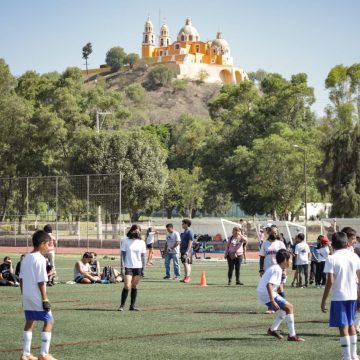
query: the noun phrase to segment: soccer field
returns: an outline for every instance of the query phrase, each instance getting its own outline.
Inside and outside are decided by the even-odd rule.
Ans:
[[[273,319],[273,315],[265,314],[265,307],[259,305],[256,296],[256,286],[259,278],[257,262],[243,265],[241,279],[245,286],[227,286],[227,264],[223,261],[211,261],[195,260],[191,284],[185,284],[174,281],[163,280],[164,272],[163,262],[159,259],[147,270],[145,279],[140,283],[137,304],[142,312],[117,311],[122,284],[100,285],[77,285],[59,284],[47,289],[52,305],[55,323],[50,352],[59,360],[98,359],[106,360],[115,359],[237,359],[256,360],[341,359],[338,333],[337,329],[330,329],[327,323],[328,315],[320,312],[322,290],[313,287],[305,289],[285,288],[286,296],[295,307],[296,332],[306,339],[306,343],[294,343],[269,337],[266,332]],[[24,316],[22,312],[19,288],[0,287],[1,315],[0,360],[20,359]],[[73,265],[80,255],[60,255],[55,258],[60,281],[65,282],[72,279]],[[33,336],[32,348],[35,356],[39,353],[41,324],[37,323]],[[208,287],[199,288],[200,272],[205,270]],[[102,265],[118,266],[118,261],[105,260],[102,255],[97,257]],[[287,326],[285,320],[280,328],[287,334]],[[16,264],[20,255],[10,254]],[[0,253],[0,259],[8,254]]]

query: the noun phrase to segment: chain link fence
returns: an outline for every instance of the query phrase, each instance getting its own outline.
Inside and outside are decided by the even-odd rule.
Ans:
[[[121,204],[121,194],[122,174],[100,174],[64,176],[7,178],[0,178],[0,245],[7,246],[31,246],[31,237],[35,229],[42,229],[45,224],[51,224],[55,235],[58,241],[58,246],[71,247],[101,248],[106,242],[106,247],[118,247],[121,230],[122,209]]]

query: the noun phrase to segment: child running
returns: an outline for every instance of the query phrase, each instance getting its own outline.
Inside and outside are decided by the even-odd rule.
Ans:
[[[41,230],[34,233],[32,239],[34,249],[31,253],[26,255],[21,265],[20,276],[20,283],[23,307],[25,314],[26,321],[23,333],[23,353],[20,360],[56,360],[49,352],[49,351],[54,320],[52,315],[50,303],[47,296],[46,285],[48,281],[48,277],[46,269],[46,261],[44,256],[48,251],[48,244],[50,240],[50,235],[46,232]],[[40,357],[38,358],[31,354],[31,349],[32,333],[35,321],[43,321],[44,323],[41,335],[41,344]]]
[[[356,282],[360,283],[360,261],[359,257],[347,249],[348,243],[348,238],[345,232],[335,232],[332,237],[332,246],[335,251],[333,255],[329,256],[325,264],[324,272],[327,273],[327,280],[321,304],[321,309],[325,314],[326,310],[326,301],[332,287],[332,298],[331,302],[329,326],[339,328],[340,336],[340,343],[342,351],[343,360],[358,360],[357,349],[357,336],[354,324],[355,315],[357,307],[357,300],[359,296],[359,290]]]
[[[267,331],[268,335],[274,336],[278,339],[283,339],[283,336],[278,329],[282,321],[286,319],[288,327],[288,341],[302,342],[306,340],[296,335],[295,329],[293,305],[288,302],[276,292],[281,284],[283,271],[289,267],[291,255],[290,252],[284,249],[280,249],[276,254],[276,258],[277,264],[269,267],[262,277],[258,285],[257,289],[259,301],[263,304],[276,311],[276,317],[272,325]]]

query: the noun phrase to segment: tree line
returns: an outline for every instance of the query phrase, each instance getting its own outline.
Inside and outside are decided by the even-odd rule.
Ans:
[[[249,215],[268,214],[281,219],[297,216],[303,209],[304,193],[304,150],[306,154],[308,193],[308,201],[332,201],[334,216],[358,216],[360,211],[360,159],[358,146],[360,105],[360,63],[349,66],[336,66],[330,71],[325,83],[330,95],[325,117],[319,118],[312,112],[311,107],[315,100],[313,89],[308,85],[306,73],[295,74],[288,80],[279,74],[267,73],[262,70],[250,74],[250,80],[236,85],[224,85],[217,96],[208,102],[209,118],[201,118],[191,115],[191,109],[175,123],[125,128],[124,123],[132,114],[124,104],[124,95],[141,102],[144,89],[138,84],[131,84],[124,93],[107,87],[105,81],[100,79],[92,87],[85,84],[79,68],[68,68],[62,73],[39,74],[30,70],[17,78],[13,76],[4,60],[0,59],[0,158],[0,177],[46,176],[53,175],[123,173],[123,206],[130,214],[133,221],[158,209],[165,209],[168,217],[174,216],[175,211],[181,215],[194,217],[202,213],[221,215],[235,202]],[[100,112],[109,112],[100,132],[96,132],[96,118]],[[156,85],[166,87],[168,81]]]

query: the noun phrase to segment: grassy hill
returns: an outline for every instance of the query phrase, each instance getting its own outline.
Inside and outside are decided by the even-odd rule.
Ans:
[[[199,81],[181,80],[173,80],[172,84],[167,87],[160,87],[155,90],[151,90],[145,89],[144,99],[139,102],[131,100],[125,93],[126,88],[130,85],[136,83],[143,85],[146,83],[148,68],[144,66],[137,66],[136,68],[124,70],[120,72],[109,74],[105,76],[107,86],[111,89],[124,92],[124,104],[132,113],[131,117],[128,121],[128,125],[140,125],[167,123],[175,122],[183,113],[190,113],[195,116],[204,117],[208,117],[208,103],[213,97],[217,95],[221,87],[221,84],[207,84]]]

